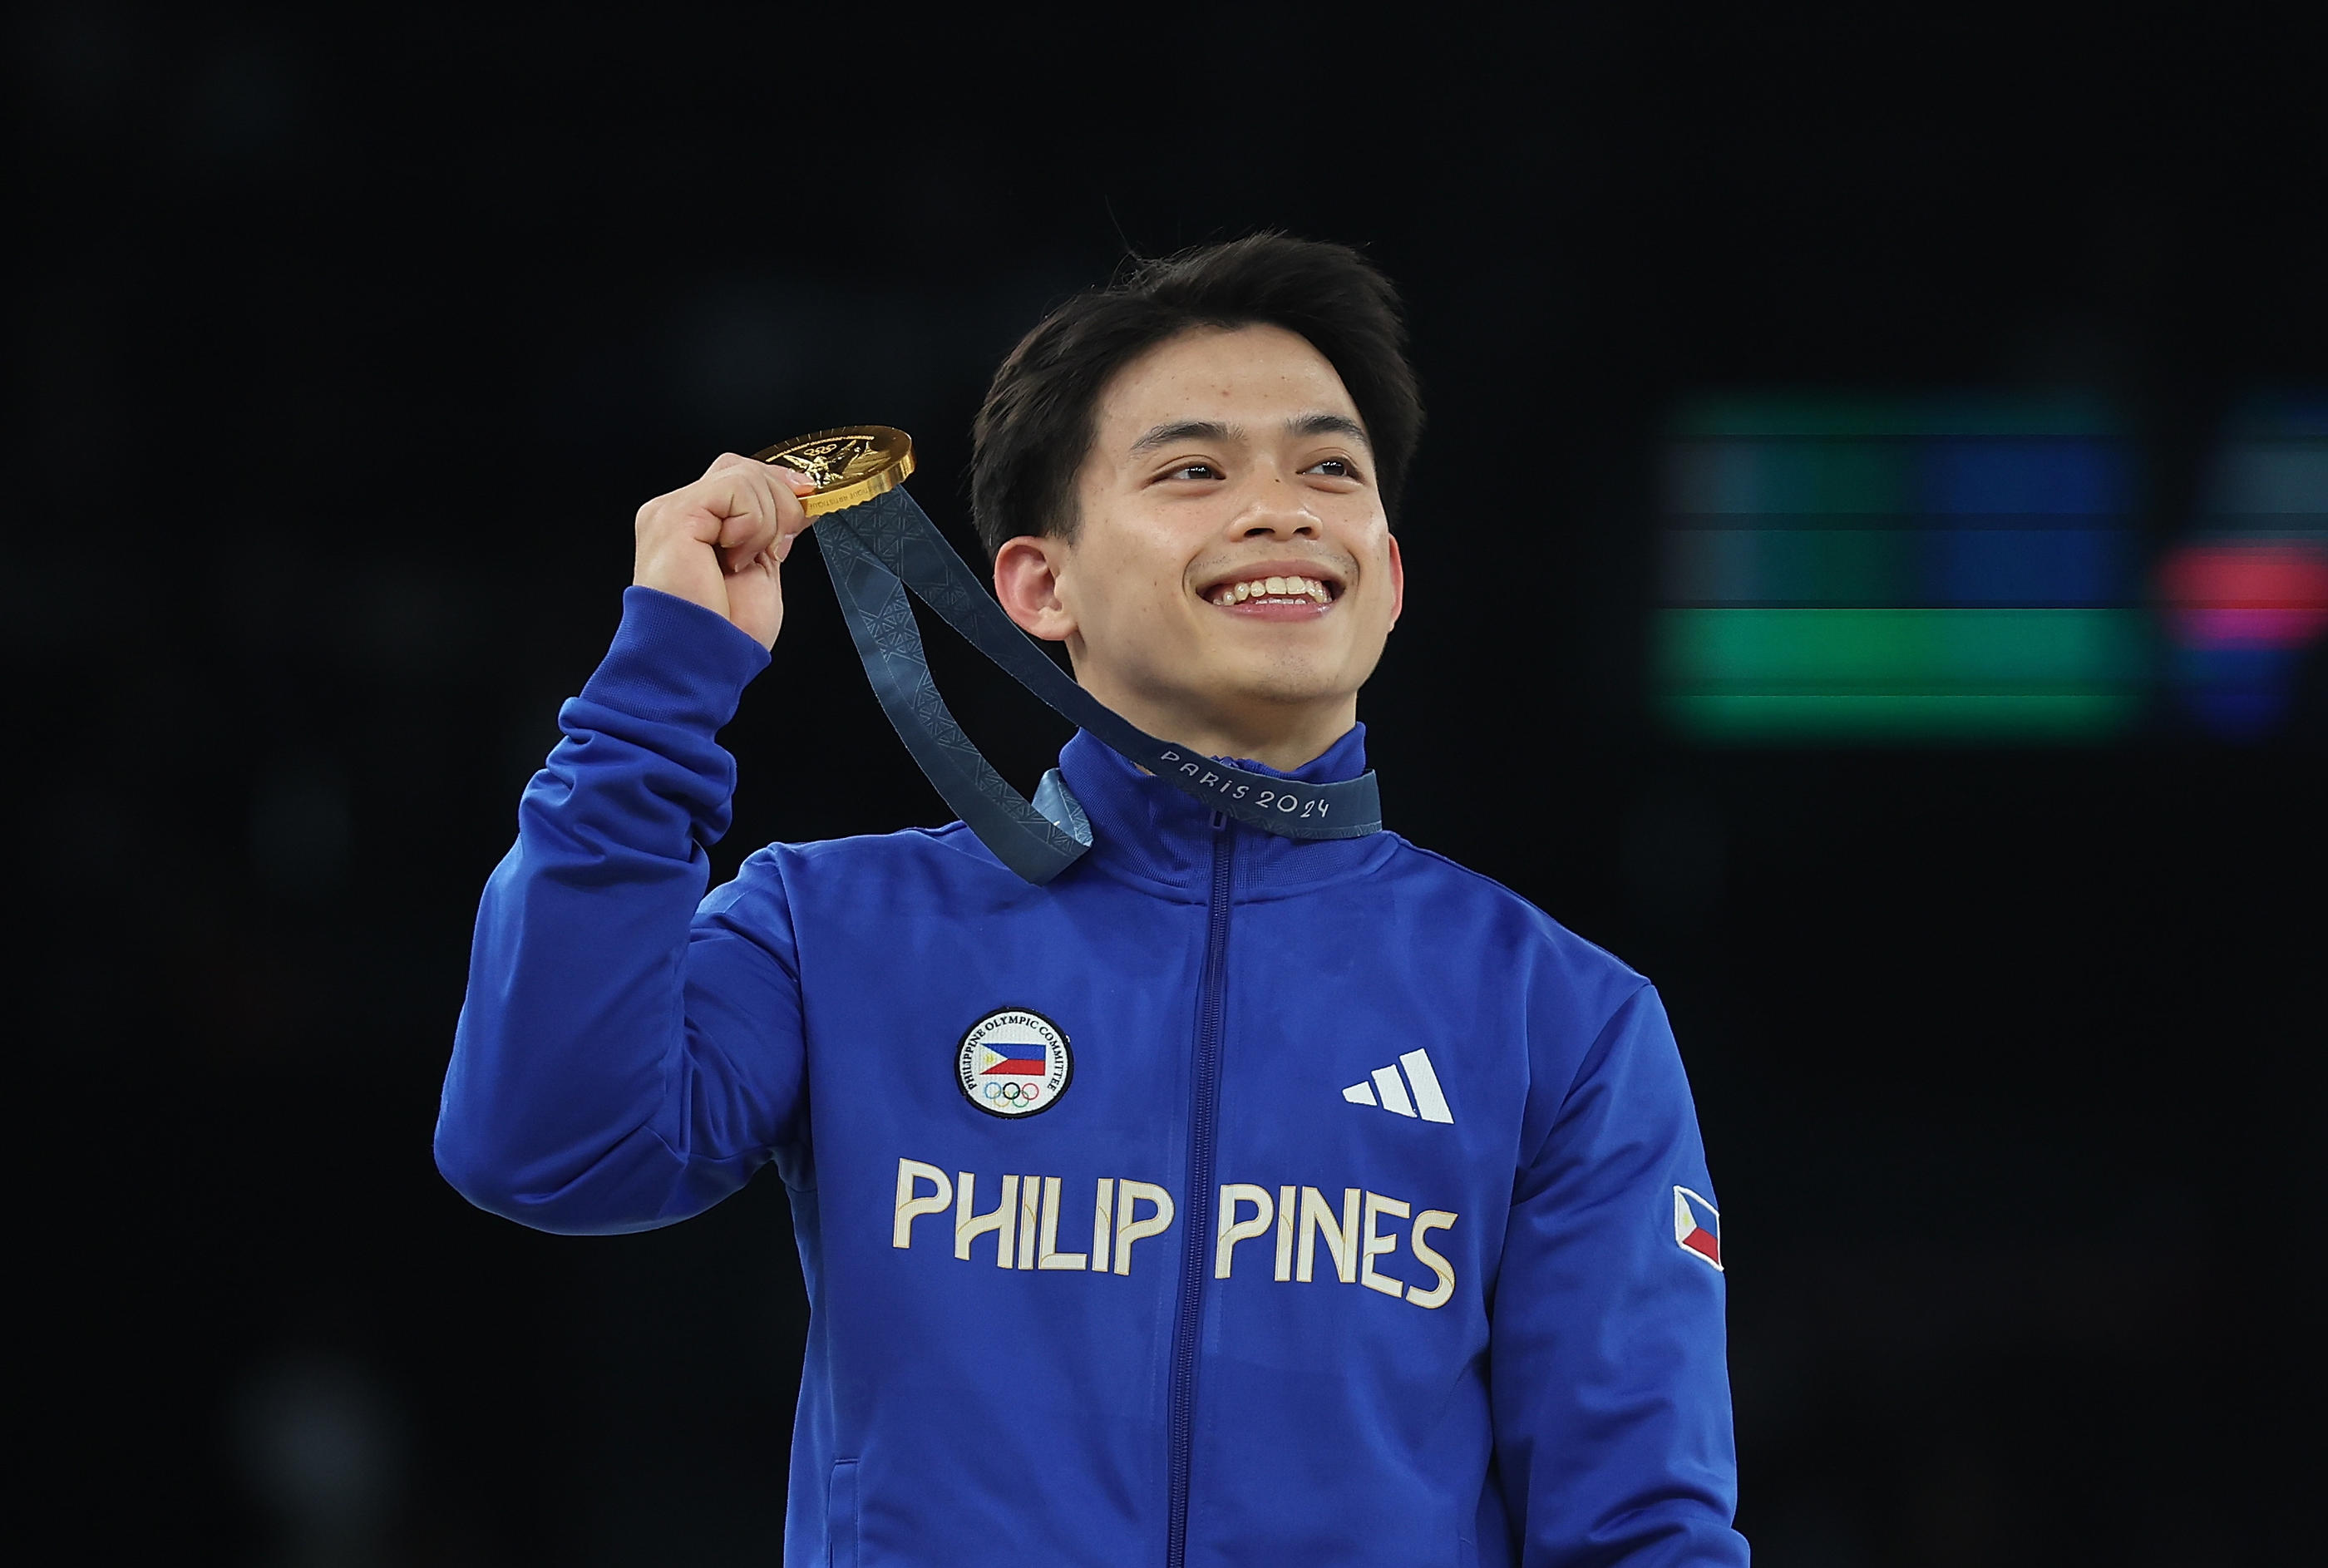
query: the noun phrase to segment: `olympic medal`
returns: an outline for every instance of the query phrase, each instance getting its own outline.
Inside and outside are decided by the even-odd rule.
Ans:
[[[879,425],[831,428],[783,442],[752,454],[756,460],[793,469],[816,483],[817,491],[801,499],[805,512],[813,517],[852,507],[894,488],[915,471],[911,437],[902,430]]]

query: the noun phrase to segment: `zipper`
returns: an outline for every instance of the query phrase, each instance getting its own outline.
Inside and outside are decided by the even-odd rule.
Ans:
[[[1211,825],[1215,835],[1206,958],[1198,999],[1183,1263],[1170,1383],[1170,1507],[1167,1568],[1185,1568],[1194,1394],[1207,1239],[1210,1233],[1219,1074],[1222,1045],[1234,841],[1225,812],[1215,812]]]

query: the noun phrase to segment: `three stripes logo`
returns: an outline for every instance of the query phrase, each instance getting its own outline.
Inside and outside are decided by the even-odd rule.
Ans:
[[[1377,1068],[1365,1080],[1344,1088],[1342,1097],[1349,1103],[1380,1108],[1400,1115],[1450,1125],[1455,1121],[1426,1050],[1417,1049],[1402,1055],[1395,1065]]]

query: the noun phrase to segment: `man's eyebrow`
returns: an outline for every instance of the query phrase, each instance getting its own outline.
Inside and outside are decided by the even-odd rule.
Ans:
[[[1244,432],[1236,426],[1211,420],[1182,420],[1154,426],[1133,443],[1130,450],[1135,454],[1187,442],[1228,446],[1242,439]],[[1297,416],[1286,422],[1287,434],[1299,437],[1341,434],[1371,449],[1371,443],[1363,424],[1347,416],[1323,411]]]
[[[1371,449],[1371,443],[1362,424],[1346,416],[1328,412],[1314,412],[1288,420],[1287,432],[1294,437],[1310,437],[1332,434],[1343,435]]]
[[[1242,437],[1242,432],[1234,427],[1216,421],[1184,420],[1159,425],[1150,429],[1133,443],[1130,450],[1135,454],[1187,441],[1225,446]]]

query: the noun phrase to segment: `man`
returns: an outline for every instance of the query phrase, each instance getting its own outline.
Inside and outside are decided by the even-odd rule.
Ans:
[[[1389,834],[1300,841],[1235,822],[1078,734],[1057,776],[1089,817],[1095,847],[1047,887],[1013,876],[962,826],[765,850],[707,898],[705,850],[728,824],[733,765],[714,739],[778,637],[781,565],[803,529],[804,480],[732,455],[638,514],[635,579],[608,657],[561,716],[566,737],[523,797],[519,841],[488,884],[436,1141],[441,1169],[473,1202],[544,1230],[605,1233],[667,1224],[709,1207],[773,1160],[789,1188],[812,1316],[791,1464],[788,1563],[1738,1563],[1717,1219],[1685,1080],[1657,995],[1643,979],[1499,887]],[[972,502],[1004,609],[1034,636],[1065,643],[1082,685],[1147,732],[1263,772],[1324,784],[1364,772],[1356,697],[1399,615],[1405,583],[1391,517],[1422,421],[1390,285],[1346,249],[1265,235],[1184,255],[1061,306],[1003,364],[979,419]]]

